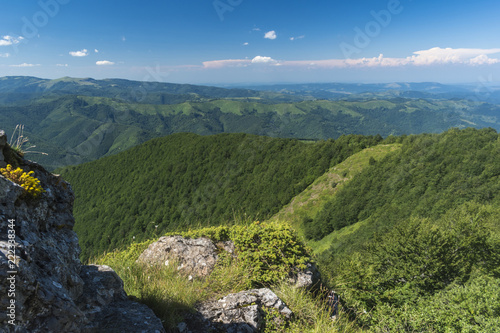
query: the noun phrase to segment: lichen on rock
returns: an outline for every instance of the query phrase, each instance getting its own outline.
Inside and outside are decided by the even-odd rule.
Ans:
[[[285,321],[291,319],[293,313],[277,295],[268,288],[262,288],[260,289],[254,289],[228,295],[216,301],[209,301],[199,304],[196,308],[196,313],[187,315],[185,321],[179,324],[178,328],[181,333],[198,333],[215,331],[216,332],[260,332],[265,325],[266,313],[272,313],[272,309],[277,315],[270,320],[275,321],[275,325],[285,325]]]

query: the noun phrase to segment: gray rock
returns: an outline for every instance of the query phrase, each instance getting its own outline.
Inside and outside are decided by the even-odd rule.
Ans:
[[[213,270],[217,260],[217,249],[213,242],[207,238],[190,239],[179,236],[172,236],[168,237],[162,237],[156,242],[151,244],[139,257],[137,261],[141,263],[167,265],[176,264],[179,271],[183,273],[193,275],[199,277],[204,277],[209,275]]]
[[[106,266],[88,265],[90,266],[82,266],[81,275],[84,285],[83,293],[76,302],[88,320],[88,324],[81,331],[87,333],[100,332],[138,332],[149,333],[164,332],[161,322],[147,306],[129,300],[123,289],[123,282],[120,278],[110,267]]]
[[[263,327],[265,320],[265,309],[271,313],[275,312],[276,314],[273,319],[277,325],[285,325],[284,321],[290,319],[292,315],[292,311],[269,289],[264,288],[260,289],[254,289],[229,295],[216,301],[212,301],[204,302],[199,305],[195,314],[187,314],[187,320],[177,326],[181,333],[198,333],[214,331],[221,332],[249,332],[247,333],[259,332]]]
[[[0,291],[0,304],[5,310],[14,299],[15,308],[10,316],[1,310],[0,319],[0,332],[76,332],[113,332],[116,327],[122,332],[164,332],[160,322],[146,306],[135,303],[128,299],[123,289],[123,283],[111,269],[104,267],[82,266],[79,258],[80,250],[77,237],[73,229],[74,221],[72,210],[74,196],[70,185],[59,177],[51,174],[37,164],[27,161],[22,161],[21,166],[25,172],[34,171],[46,192],[36,199],[25,196],[23,188],[0,175]],[[9,288],[16,294],[9,296]],[[14,325],[8,324],[14,318]]]
[[[289,279],[289,283],[293,285],[297,288],[303,288],[308,290],[314,287],[319,285],[321,277],[320,272],[314,264],[308,263],[306,269],[291,273]]]

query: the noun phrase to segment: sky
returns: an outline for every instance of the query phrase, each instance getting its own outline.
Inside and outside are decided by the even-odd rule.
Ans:
[[[259,0],[165,0],[161,1],[101,0],[4,0],[0,18],[0,76],[22,75],[53,79],[63,77],[121,78],[133,80],[222,85],[241,84],[325,82],[357,82],[361,83],[392,82],[491,83],[500,82],[500,1],[496,0],[432,0],[311,0],[307,1]]]

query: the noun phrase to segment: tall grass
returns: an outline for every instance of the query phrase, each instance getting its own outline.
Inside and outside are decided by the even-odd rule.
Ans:
[[[154,240],[141,243],[135,243],[125,250],[108,253],[92,260],[93,263],[111,266],[124,282],[125,290],[129,296],[135,297],[136,300],[149,306],[161,320],[167,332],[175,332],[177,326],[183,319],[184,313],[195,310],[195,305],[203,301],[219,299],[229,294],[247,290],[252,288],[252,267],[245,266],[243,262],[224,252],[220,254],[215,268],[209,276],[204,279],[198,278],[191,278],[187,275],[179,272],[177,263],[170,261],[168,265],[150,265],[136,263],[137,258]],[[330,311],[321,292],[314,294],[305,290],[297,289],[285,282],[270,287],[288,306],[295,315],[286,327],[273,328],[272,330],[266,329],[266,332],[350,332],[359,331],[348,318],[340,313],[335,321],[330,318]],[[238,223],[245,225],[248,221],[241,219]]]

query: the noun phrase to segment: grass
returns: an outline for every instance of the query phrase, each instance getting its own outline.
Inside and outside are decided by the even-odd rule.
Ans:
[[[337,316],[336,320],[332,320],[330,310],[325,301],[324,301],[327,291],[319,292],[316,296],[309,292],[303,289],[297,289],[285,283],[281,283],[273,288],[278,297],[284,301],[295,315],[286,331],[292,333],[303,333],[307,332],[316,333],[356,332],[362,332],[354,323],[349,321],[346,315],[341,311]]]
[[[372,157],[376,160],[380,160],[390,153],[400,149],[401,144],[392,144],[388,145],[380,145],[366,149],[351,156],[341,163],[333,167],[328,171],[317,179],[304,191],[292,199],[290,203],[282,208],[279,212],[269,219],[271,221],[286,221],[294,227],[302,238],[304,238],[301,226],[303,220],[307,218],[314,219],[316,215],[324,206],[328,202],[335,196],[336,192],[340,189],[356,175],[369,165],[370,158]]]
[[[220,255],[218,262],[213,272],[205,279],[189,279],[187,275],[178,272],[176,264],[171,262],[168,266],[162,265],[146,265],[136,263],[136,258],[155,240],[150,240],[142,243],[134,243],[125,250],[108,253],[93,259],[92,263],[111,266],[122,279],[127,294],[150,307],[161,320],[167,332],[175,332],[178,324],[183,321],[183,316],[186,312],[194,311],[195,305],[203,301],[219,299],[229,294],[253,288],[250,278],[252,268],[246,266],[240,261],[230,256]],[[354,324],[341,314],[334,322],[330,317],[330,312],[322,293],[314,294],[305,290],[295,288],[284,281],[273,286],[269,286],[288,306],[293,311],[294,315],[286,328],[267,330],[274,332],[359,332]]]

